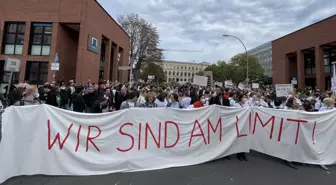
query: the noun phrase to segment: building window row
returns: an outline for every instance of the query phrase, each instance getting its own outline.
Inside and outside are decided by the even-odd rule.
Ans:
[[[176,71],[178,72],[172,71],[165,71],[165,75],[172,76],[189,76],[189,77],[195,74],[194,72],[180,72]]]
[[[165,69],[170,69],[185,70],[192,70],[195,71],[193,70],[199,71],[197,70],[202,70],[202,68],[201,67],[187,66],[189,67],[185,66],[173,66],[167,65],[163,67],[167,68]]]
[[[26,65],[25,73],[25,77],[24,80],[29,83],[31,84],[42,85],[47,81],[48,75],[48,62],[36,62],[28,61]],[[10,72],[8,72],[4,71],[4,69],[5,61],[0,61],[0,83],[8,83],[10,76]],[[14,73],[13,76],[13,80],[14,84],[16,84],[20,81],[19,80],[20,73]]]
[[[31,28],[28,53],[30,55],[46,56],[50,55],[51,40],[52,32],[52,23],[32,23]],[[3,48],[2,53],[9,55],[23,55],[23,49],[25,33],[25,23],[21,22],[5,22],[5,29],[3,37]]]

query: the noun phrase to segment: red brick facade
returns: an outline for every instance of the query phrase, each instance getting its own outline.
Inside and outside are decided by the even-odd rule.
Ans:
[[[329,85],[326,81],[331,75],[330,71],[325,70],[324,57],[324,50],[332,48],[334,56],[336,45],[336,36],[335,32],[336,28],[336,15],[335,15],[324,20],[307,27],[285,36],[276,40],[272,41],[272,57],[273,79],[274,84],[289,84],[294,76],[298,81],[297,88],[304,88],[308,83],[315,84],[318,89],[325,90],[326,88],[326,84]],[[312,53],[313,59],[315,61],[314,72],[307,74],[305,71],[305,59],[304,54],[308,52]],[[335,56],[331,59],[335,61]]]
[[[89,78],[94,82],[98,81],[100,69],[104,69],[104,80],[118,80],[124,82],[128,80],[128,71],[123,71],[118,74],[118,52],[121,48],[123,52],[120,58],[120,66],[128,65],[130,40],[128,36],[100,5],[96,0],[0,0],[0,44],[1,51],[3,51],[3,46],[4,26],[6,22],[15,21],[25,22],[25,31],[23,49],[23,55],[8,55],[0,54],[0,61],[4,61],[8,57],[16,58],[21,60],[20,75],[19,81],[21,82],[25,80],[26,65],[27,61],[49,62],[48,81],[52,80],[53,73],[49,70],[54,59],[56,52],[60,59],[60,70],[56,75],[56,79],[61,79],[68,80],[73,77],[77,82],[86,82]],[[28,53],[31,28],[31,22],[40,22],[53,23],[50,56],[32,56]],[[106,44],[105,65],[100,67],[100,52],[97,54],[88,50],[88,40],[89,36],[99,39],[99,49],[103,38],[106,38]],[[116,52],[111,59],[111,50]],[[74,24],[76,29],[70,28]],[[111,66],[111,60],[113,60],[113,64]]]

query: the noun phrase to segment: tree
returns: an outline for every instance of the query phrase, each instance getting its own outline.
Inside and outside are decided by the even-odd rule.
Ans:
[[[242,82],[246,80],[247,62],[246,58],[246,54],[238,54],[231,59],[231,63],[229,64],[229,68],[231,72],[231,77],[233,82],[236,83]],[[251,55],[248,55],[248,64],[249,76],[248,76],[250,80],[254,80],[259,79],[263,77],[264,71],[256,57]]]
[[[141,73],[141,79],[147,81],[149,75],[151,76],[155,76],[155,80],[153,81],[160,82],[164,82],[166,79],[165,74],[161,66],[158,64],[154,62],[148,62],[143,68],[142,72]]]
[[[152,24],[141,18],[136,14],[131,14],[129,15],[124,15],[118,16],[118,21],[120,25],[126,32],[130,37],[130,57],[131,63],[134,68],[133,75],[136,81],[139,79],[140,73],[140,69],[143,64],[150,62],[154,63],[158,63],[162,62],[163,55],[162,50],[158,49],[159,41],[159,34],[156,28]]]
[[[229,68],[228,64],[224,61],[218,61],[217,64],[213,64],[209,66],[204,70],[207,71],[212,71],[213,75],[214,82],[215,81],[217,81],[222,82],[228,79],[230,79],[229,77],[230,75]]]

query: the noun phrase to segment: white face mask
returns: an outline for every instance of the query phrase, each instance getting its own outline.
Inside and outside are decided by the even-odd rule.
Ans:
[[[204,99],[205,98],[201,99],[201,103],[203,103],[203,104],[207,101]]]
[[[215,94],[214,92],[212,96],[214,97],[218,96],[217,95],[216,91]]]
[[[243,102],[246,103],[248,101],[247,98],[243,98]]]
[[[129,107],[135,107],[135,103],[133,102],[128,102]]]
[[[40,96],[39,92],[38,94],[37,92],[35,95],[35,98],[39,98]]]
[[[293,96],[292,95],[288,95],[288,98],[292,98]]]

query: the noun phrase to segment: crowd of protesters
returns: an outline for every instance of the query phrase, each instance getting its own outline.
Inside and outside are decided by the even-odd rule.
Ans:
[[[297,110],[311,112],[325,111],[335,109],[335,97],[331,91],[321,92],[307,88],[301,91],[294,92],[290,92],[287,97],[277,97],[275,91],[271,89],[245,90],[234,88],[228,89],[220,87],[205,87],[201,88],[195,85],[188,83],[183,85],[173,84],[159,84],[141,83],[125,84],[106,82],[101,82],[97,84],[90,82],[80,84],[76,84],[73,79],[67,83],[63,82],[51,84],[47,83],[38,88],[34,86],[26,84],[19,84],[17,88],[13,88],[8,97],[9,101],[7,102],[8,106],[12,105],[16,106],[33,105],[38,105],[43,103],[64,109],[84,113],[100,113],[111,112],[134,107],[151,108],[164,108],[168,107],[180,109],[192,109],[204,107],[211,105],[220,105],[230,107],[239,107],[241,108],[253,106],[268,108],[292,110]],[[248,161],[244,153],[237,154],[238,159]],[[290,167],[297,168],[293,163],[287,162]],[[325,166],[320,167],[327,169]]]

